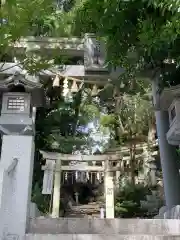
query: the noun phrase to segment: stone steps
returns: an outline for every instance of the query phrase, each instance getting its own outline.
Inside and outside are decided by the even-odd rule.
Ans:
[[[71,209],[66,211],[66,213],[65,217],[68,218],[72,218],[77,217],[75,218],[80,218],[88,216],[99,218],[100,216],[100,207],[98,203],[94,202],[95,203],[83,204],[85,205],[72,206]]]
[[[125,235],[115,234],[117,235],[112,234],[108,235],[102,234],[53,234],[55,235],[47,234],[26,234],[25,240],[179,240],[180,238],[180,236],[161,236],[143,235]]]

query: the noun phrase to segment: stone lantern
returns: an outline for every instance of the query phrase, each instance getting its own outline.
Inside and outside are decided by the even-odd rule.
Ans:
[[[168,143],[172,145],[179,145],[180,143],[180,85],[177,85],[179,86],[169,88],[164,90],[161,95],[160,98],[160,106],[162,110],[168,111],[169,119],[169,130],[166,135]]]
[[[161,164],[163,176],[163,180],[165,196],[166,204],[169,209],[176,205],[180,205],[180,185],[179,164],[179,160],[177,154],[177,149],[174,147],[180,145],[180,107],[180,85],[176,85],[169,88],[165,88],[159,93],[158,102],[159,102],[155,108],[156,123],[157,129],[158,143],[160,152]],[[152,86],[153,88],[153,97],[155,97],[155,90],[158,84],[158,79],[154,79]]]
[[[21,240],[25,234],[28,222],[32,183],[32,179],[34,156],[34,132],[36,107],[42,105],[43,93],[42,87],[37,77],[20,75],[19,73],[4,80],[0,80],[0,90],[2,94],[2,102],[0,121],[0,130],[2,134],[2,143],[0,167],[0,214],[1,218],[0,231],[0,240],[2,236],[10,234],[19,236]]]

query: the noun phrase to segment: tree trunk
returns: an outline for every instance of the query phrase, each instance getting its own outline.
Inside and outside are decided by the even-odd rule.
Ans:
[[[134,185],[135,185],[135,152],[136,144],[130,143],[130,172],[131,184]]]

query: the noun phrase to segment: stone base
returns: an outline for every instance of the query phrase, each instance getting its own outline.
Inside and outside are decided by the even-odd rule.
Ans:
[[[46,234],[47,235],[41,234],[27,234],[25,238],[25,240],[61,240],[59,239],[66,240],[178,240],[180,239],[180,235],[178,236],[161,236],[143,235],[122,235],[118,234],[114,235],[94,234],[58,234],[54,235]]]
[[[159,213],[159,214],[155,216],[155,219],[180,219],[180,205],[178,205],[174,206],[174,207],[170,209],[164,206],[165,207],[160,208]]]
[[[157,236],[155,235],[162,236],[173,236],[180,235],[180,220],[168,220],[146,219],[94,219],[72,218],[61,218],[57,219],[47,218],[38,218],[31,220],[28,233],[35,234],[59,234],[77,234],[84,235],[82,234],[109,235],[140,235]]]

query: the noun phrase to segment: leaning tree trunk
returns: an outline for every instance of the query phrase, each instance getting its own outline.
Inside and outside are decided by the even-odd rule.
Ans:
[[[130,176],[131,184],[134,185],[135,185],[135,171],[136,165],[135,160],[136,162],[135,155],[136,143],[135,145],[132,141],[130,144]]]

